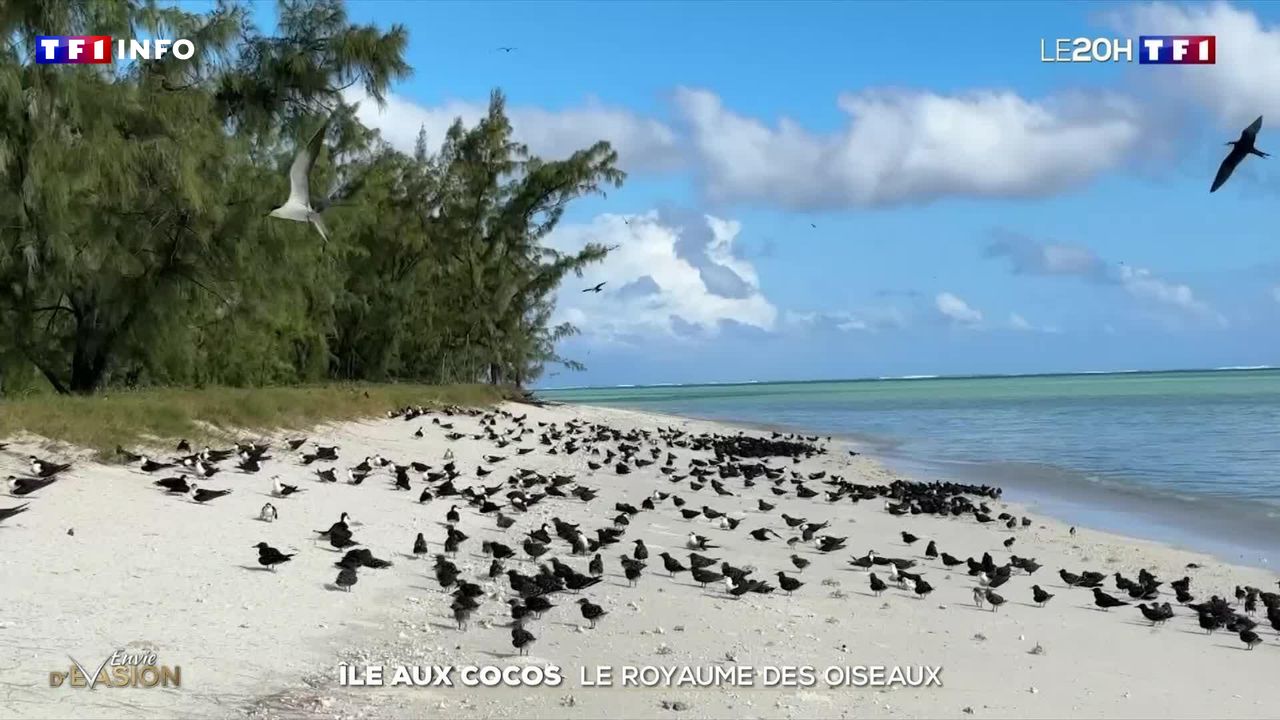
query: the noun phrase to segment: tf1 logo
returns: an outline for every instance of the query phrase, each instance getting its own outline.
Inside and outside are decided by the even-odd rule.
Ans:
[[[1199,65],[1216,63],[1216,35],[1190,35],[1156,36],[1139,36],[1137,44],[1137,56],[1140,64]],[[1133,39],[1100,37],[1094,38],[1079,37],[1075,38],[1058,38],[1052,41],[1041,39],[1041,62],[1085,63],[1102,62],[1133,62],[1135,48]]]

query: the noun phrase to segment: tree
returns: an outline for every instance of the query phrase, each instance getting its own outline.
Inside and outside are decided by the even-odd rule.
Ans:
[[[379,103],[394,80],[407,76],[405,29],[352,25],[338,0],[283,1],[276,35],[260,34],[242,5],[225,1],[205,15],[140,1],[16,0],[0,7],[0,282],[0,392],[11,393],[36,372],[58,393],[89,393],[109,385],[228,383],[254,385],[337,379],[528,382],[549,362],[578,367],[555,354],[556,343],[577,330],[566,324],[552,326],[555,291],[564,277],[604,258],[608,249],[596,245],[565,255],[543,245],[572,200],[622,182],[614,151],[602,142],[554,162],[531,156],[514,138],[501,93],[494,91],[487,116],[472,128],[456,121],[436,153],[421,136],[415,153],[399,153],[358,121],[342,92],[357,86]],[[199,55],[190,62],[169,58],[120,66],[54,66],[32,63],[31,44],[39,34],[108,34],[126,37],[138,32],[195,39]],[[287,171],[298,145],[328,116],[330,132],[311,179],[333,203],[325,213],[333,241],[321,245],[310,226],[265,218],[288,190]]]

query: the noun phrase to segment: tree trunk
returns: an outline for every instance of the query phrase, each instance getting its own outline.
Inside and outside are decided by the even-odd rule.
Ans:
[[[75,334],[72,361],[71,375],[68,390],[74,394],[92,394],[101,386],[107,366],[107,349],[97,336],[93,329],[78,326]]]

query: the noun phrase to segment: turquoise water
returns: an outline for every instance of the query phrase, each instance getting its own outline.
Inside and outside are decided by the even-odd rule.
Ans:
[[[546,399],[785,427],[857,439],[890,464],[919,476],[977,480],[1002,485],[1014,500],[1023,499],[1073,522],[1167,541],[1254,562],[1280,553],[1280,369],[999,377],[902,379],[555,390],[539,391]]]

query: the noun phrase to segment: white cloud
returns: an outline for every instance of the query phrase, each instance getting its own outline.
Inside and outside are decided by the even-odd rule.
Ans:
[[[1061,243],[1041,242],[1019,233],[1003,229],[998,229],[992,232],[994,238],[985,251],[986,257],[1008,257],[1014,274],[1041,275],[1079,276],[1101,279],[1105,278],[1105,265],[1091,248],[1080,245]]]
[[[608,140],[619,153],[619,165],[626,170],[670,170],[681,164],[677,135],[670,127],[656,120],[644,118],[626,109],[606,106],[589,100],[583,106],[556,111],[533,107],[508,106],[507,110],[516,140],[528,145],[532,153],[551,160],[560,159],[602,140]],[[442,143],[449,127],[460,117],[467,126],[473,126],[487,114],[487,103],[452,100],[438,106],[423,106],[399,95],[388,94],[384,108],[379,109],[375,102],[357,91],[346,94],[347,102],[360,102],[356,117],[364,124],[379,129],[386,140],[403,151],[412,152],[421,128],[425,128],[430,146],[433,150]]]
[[[842,95],[837,103],[850,118],[847,126],[835,134],[817,134],[784,117],[775,128],[726,108],[718,96],[706,90],[683,88],[677,92],[677,103],[690,128],[692,145],[706,191],[713,199],[770,202],[795,210],[880,206],[929,201],[944,196],[997,197],[1031,197],[1047,195],[1079,185],[1122,161],[1142,137],[1139,109],[1133,102],[1117,96],[1063,96],[1036,103],[1009,92],[988,91],[949,95],[912,91],[870,91]]]
[[[1129,294],[1138,299],[1170,307],[1187,315],[1212,320],[1222,325],[1226,325],[1226,319],[1207,304],[1197,298],[1189,286],[1165,280],[1154,275],[1147,269],[1121,265],[1118,268],[1118,277],[1121,284]]]
[[[811,327],[817,325],[823,325],[844,332],[875,332],[903,328],[909,324],[908,316],[900,308],[893,306],[871,306],[849,311],[834,311],[824,312],[787,310],[784,314],[783,322],[788,325],[799,327]]]
[[[768,331],[774,329],[779,312],[760,291],[756,269],[733,253],[733,245],[741,228],[739,223],[710,216],[701,217],[708,232],[703,241],[704,257],[695,262],[681,253],[680,244],[699,229],[662,223],[657,212],[625,217],[609,214],[598,216],[589,224],[562,225],[548,237],[548,246],[571,252],[591,242],[618,246],[603,262],[588,269],[585,283],[608,282],[604,293],[581,293],[581,283],[567,281],[560,296],[559,316],[579,326],[587,334],[607,339],[647,333],[677,334],[682,328],[692,326],[714,335],[724,320]],[[727,296],[708,284],[707,262],[733,273],[746,291]]]
[[[1110,15],[1111,25],[1136,36],[1140,33],[1203,35],[1210,34],[1216,37],[1215,65],[1158,67],[1153,71],[1142,70],[1144,81],[1151,82],[1180,100],[1191,100],[1212,112],[1222,124],[1237,133],[1260,114],[1280,115],[1280,87],[1274,80],[1280,76],[1280,26],[1264,27],[1253,12],[1222,3],[1199,6],[1151,3],[1129,5]],[[1139,52],[1135,39],[1135,54]]]
[[[949,292],[941,292],[935,298],[935,306],[939,313],[954,323],[965,325],[973,325],[982,321],[983,316],[980,311],[972,307],[965,301],[959,297]]]
[[[1273,299],[1278,303],[1280,303],[1280,286],[1275,286],[1271,288],[1271,294]]]

